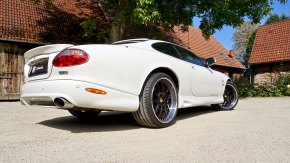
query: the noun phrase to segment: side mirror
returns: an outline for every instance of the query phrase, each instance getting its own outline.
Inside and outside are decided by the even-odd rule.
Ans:
[[[207,59],[206,60],[207,66],[209,66],[209,67],[215,64],[216,63],[216,59],[212,57]]]

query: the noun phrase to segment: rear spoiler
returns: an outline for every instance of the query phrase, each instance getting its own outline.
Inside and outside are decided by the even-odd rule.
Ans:
[[[39,55],[55,53],[55,52],[59,52],[69,47],[75,46],[71,44],[52,44],[50,45],[42,46],[35,48],[32,49],[28,51],[24,54],[25,62],[29,60],[31,58]]]

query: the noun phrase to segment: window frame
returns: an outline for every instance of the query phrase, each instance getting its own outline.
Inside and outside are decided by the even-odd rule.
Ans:
[[[151,43],[151,47],[155,50],[162,53],[167,55],[181,60],[189,63],[197,65],[203,67],[207,67],[207,65],[204,60],[199,57],[189,50],[179,45],[173,43],[165,42],[156,42],[152,44]],[[159,50],[158,51],[155,47],[154,49],[154,46],[152,46],[156,44],[163,44],[170,45],[174,48],[177,53],[179,57],[178,58],[171,55],[163,52]],[[192,57],[194,57],[200,60],[203,64],[203,65],[198,64],[188,61],[184,60],[181,55],[177,48],[174,46],[176,46],[183,49],[184,50],[189,52],[190,54],[191,52]]]
[[[175,44],[173,44],[173,46],[179,54],[181,58],[182,61],[183,59],[183,61],[191,63],[199,66],[206,67],[207,67],[207,65],[204,61],[204,60],[199,57],[195,54],[189,50],[185,48]],[[203,64],[202,65],[198,64],[188,61],[184,60],[181,55],[179,51],[177,51],[179,50],[174,47],[176,46],[190,53],[191,53],[192,57],[194,57],[201,61]]]
[[[172,57],[175,58],[182,60],[182,59],[179,53],[173,45],[173,44],[166,42],[156,42],[152,44],[151,43],[151,47],[155,50],[162,53]],[[173,48],[171,49],[175,49],[174,50],[178,56],[178,57],[174,55],[171,55],[162,51],[161,51],[155,47],[153,46],[156,45],[159,44],[169,45]]]

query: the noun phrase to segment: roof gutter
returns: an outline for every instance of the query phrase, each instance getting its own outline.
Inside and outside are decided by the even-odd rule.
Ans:
[[[253,63],[249,63],[249,65],[261,65],[265,64],[274,63],[289,62],[290,61],[290,57],[289,59],[279,60],[269,61],[259,62]]]
[[[215,66],[216,66],[228,68],[232,68],[244,70],[249,69],[245,67],[241,68],[243,67],[238,67],[228,66],[217,64],[212,65]]]
[[[38,42],[24,41],[20,40],[10,39],[0,38],[0,41],[6,41],[10,42],[25,43],[34,44],[41,45],[48,45],[49,43]]]

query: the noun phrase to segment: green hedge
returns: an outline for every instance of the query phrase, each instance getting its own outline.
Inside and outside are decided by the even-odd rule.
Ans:
[[[235,82],[235,84],[237,87],[239,94],[240,97],[253,97],[254,95],[254,89],[255,89],[253,85],[249,83],[249,81],[244,78],[240,78],[239,80]]]
[[[290,74],[286,75],[281,75],[277,78],[275,83],[274,84],[264,83],[257,85],[254,86],[247,81],[246,79],[242,78],[239,80],[235,82],[239,92],[239,96],[242,97],[273,97],[286,96],[290,96],[290,88],[288,87],[290,84]]]

